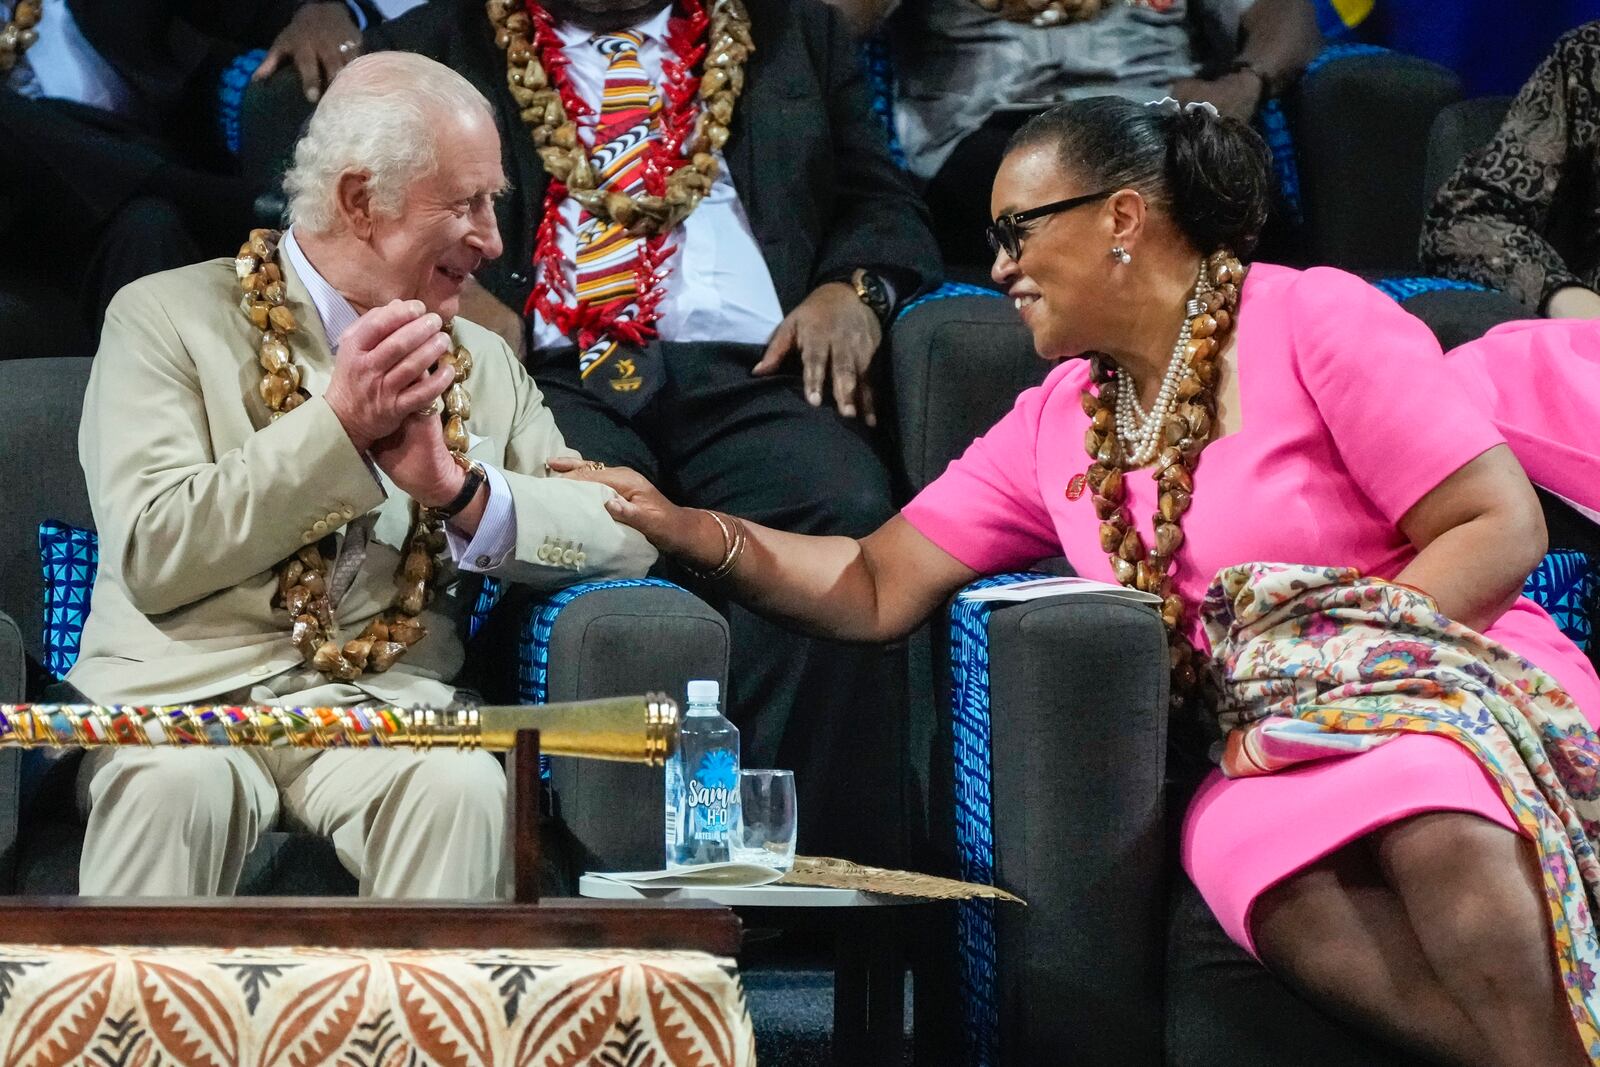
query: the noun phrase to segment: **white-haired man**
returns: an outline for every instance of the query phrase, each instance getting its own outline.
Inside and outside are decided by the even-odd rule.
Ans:
[[[292,227],[280,237],[257,230],[239,256],[152,276],[127,287],[111,303],[85,403],[80,450],[102,551],[80,658],[67,681],[96,702],[169,703],[211,700],[296,705],[343,705],[366,701],[442,705],[453,699],[472,584],[456,581],[463,570],[549,587],[595,577],[643,574],[655,554],[604,512],[608,491],[543,476],[546,459],[569,454],[536,388],[498,337],[456,316],[463,279],[501,251],[492,202],[505,185],[498,137],[486,101],[452,70],[418,56],[387,54],[354,62],[331,87],[311,121],[287,181]],[[86,895],[173,895],[231,893],[258,834],[278,818],[329,836],[366,895],[477,898],[495,895],[501,866],[505,780],[487,753],[326,752],[281,754],[241,750],[98,750],[79,772],[79,799],[89,821],[79,881]]]

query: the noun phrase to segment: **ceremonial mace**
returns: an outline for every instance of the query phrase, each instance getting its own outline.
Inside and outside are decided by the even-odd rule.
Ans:
[[[312,749],[337,748],[477,749],[509,752],[514,901],[532,903],[538,900],[538,781],[540,753],[661,765],[677,746],[679,717],[677,702],[661,694],[526,706],[454,706],[443,709],[363,705],[347,707],[282,707],[225,705],[111,706],[69,704],[0,704],[0,747],[252,747]]]
[[[112,706],[69,704],[0,704],[0,747],[130,746],[347,748],[351,747],[454,748],[512,752],[522,731],[538,731],[541,748],[547,754],[662,765],[677,743],[678,704],[661,693],[541,705],[509,706],[458,705],[443,709],[364,705],[345,707],[283,707],[222,705]]]

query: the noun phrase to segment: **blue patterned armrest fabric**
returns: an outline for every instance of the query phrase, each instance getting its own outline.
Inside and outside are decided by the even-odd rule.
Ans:
[[[884,128],[891,157],[903,170],[906,166],[906,158],[895,128],[895,76],[890,43],[884,35],[877,34],[861,42],[859,54],[870,92],[872,109]]]
[[[981,884],[994,884],[988,621],[994,603],[965,601],[958,595],[950,606],[951,703],[956,839],[962,879]],[[999,1064],[999,1000],[995,985],[997,964],[994,907],[993,900],[970,900],[958,905],[958,949],[964,1023],[969,1045],[966,1063],[977,1065]],[[1012,573],[977,580],[966,588],[983,590],[1048,576],[1040,573]]]
[[[1265,101],[1255,118],[1254,124],[1270,149],[1279,197],[1291,223],[1296,225],[1303,221],[1300,168],[1292,124],[1282,99],[1275,97]],[[1385,54],[1388,50],[1376,46],[1344,43],[1327,46],[1308,64],[1303,76],[1308,78],[1330,63],[1354,57]]]
[[[222,141],[230,153],[237,155],[240,149],[240,113],[243,96],[252,76],[265,59],[268,52],[263,49],[256,49],[237,56],[224,70],[219,81],[216,116]]]
[[[945,299],[965,296],[1000,297],[1004,295],[995,290],[980,286],[962,283],[946,282],[933,291],[908,302],[899,309],[896,315],[896,320],[903,318],[914,309],[930,302]]]
[[[79,654],[82,628],[89,611],[93,584],[98,562],[98,539],[94,532],[54,520],[46,520],[38,528],[39,549],[44,582],[44,629],[41,635],[45,669],[59,682],[72,667]]]
[[[547,702],[551,634],[561,610],[580,597],[602,590],[637,588],[678,588],[674,583],[654,578],[604,580],[579,584],[564,589],[537,605],[524,624],[519,649],[518,698],[528,704],[541,704]]]
[[[527,704],[547,703],[551,638],[554,627],[562,610],[579,598],[596,591],[635,588],[677,588],[673,583],[661,579],[641,578],[607,580],[578,584],[562,590],[535,606],[524,623],[518,649],[518,699]],[[548,757],[541,756],[541,778],[548,782],[551,776],[551,765]]]
[[[1388,277],[1375,280],[1372,285],[1401,304],[1414,297],[1427,293],[1445,291],[1491,292],[1487,287],[1475,283],[1442,277],[1426,276]]]
[[[1600,560],[1575,550],[1561,550],[1549,553],[1527,580],[1522,593],[1553,617],[1565,635],[1586,652],[1593,646],[1595,617],[1600,610]]]
[[[1320,51],[1308,64],[1302,77],[1311,77],[1330,63],[1340,60],[1358,57],[1390,54],[1392,50],[1379,46],[1361,43],[1348,42],[1329,45]]]

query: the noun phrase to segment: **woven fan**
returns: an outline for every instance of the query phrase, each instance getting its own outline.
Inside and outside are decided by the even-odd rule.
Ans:
[[[864,892],[938,900],[957,900],[987,898],[1026,905],[1020,898],[996,887],[912,872],[871,867],[836,858],[796,856],[792,869],[779,880],[779,884],[847,889]]]

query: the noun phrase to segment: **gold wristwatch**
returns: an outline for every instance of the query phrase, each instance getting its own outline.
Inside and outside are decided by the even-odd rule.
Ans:
[[[850,282],[858,297],[877,317],[882,327],[887,329],[892,309],[888,287],[878,274],[863,268],[858,268],[851,275]]]

